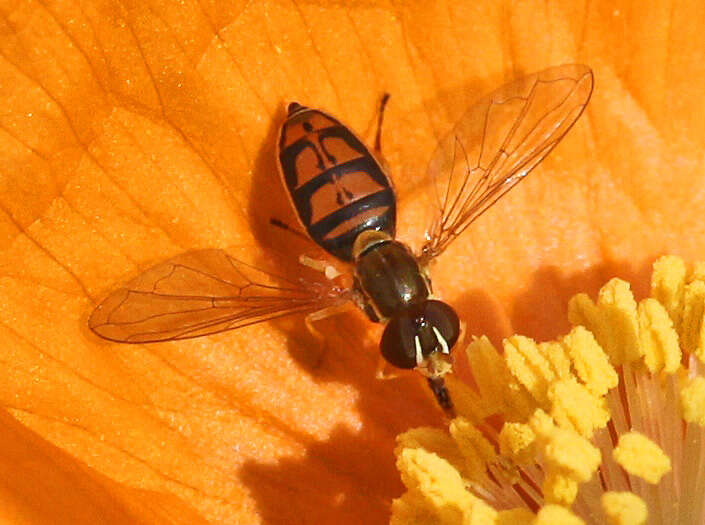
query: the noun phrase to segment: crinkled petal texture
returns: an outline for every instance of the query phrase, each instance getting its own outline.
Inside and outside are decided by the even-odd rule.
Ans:
[[[391,499],[403,492],[393,464],[394,436],[409,427],[438,423],[441,416],[422,380],[411,373],[389,381],[374,380],[379,332],[358,313],[319,322],[325,348],[293,318],[194,340],[143,345],[120,345],[99,340],[86,328],[90,312],[107,292],[156,262],[194,248],[253,247],[266,263],[271,247],[295,254],[305,248],[291,236],[268,227],[269,217],[296,223],[275,170],[275,134],[289,100],[328,109],[370,141],[380,95],[392,93],[383,131],[383,147],[400,200],[399,237],[417,247],[429,222],[425,168],[437,141],[476,97],[519,75],[560,63],[587,63],[595,70],[596,88],[588,110],[566,139],[525,182],[499,203],[442,256],[432,271],[437,292],[456,307],[472,333],[498,338],[516,332],[543,339],[568,331],[562,313],[574,291],[594,292],[608,276],[626,277],[644,292],[649,265],[660,252],[678,253],[692,260],[705,259],[705,227],[700,213],[705,199],[705,105],[702,101],[705,7],[697,2],[686,5],[600,2],[504,5],[493,1],[391,2],[219,2],[25,0],[0,3],[0,320],[3,372],[0,376],[0,401],[4,407],[0,454],[4,474],[0,515],[5,522],[100,523],[381,523],[389,518]]]

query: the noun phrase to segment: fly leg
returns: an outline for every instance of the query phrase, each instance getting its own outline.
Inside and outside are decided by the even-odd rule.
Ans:
[[[377,129],[375,137],[374,148],[374,152],[381,154],[381,136],[384,114],[386,107],[390,97],[390,93],[386,93],[382,96],[378,113],[377,120]]]
[[[314,323],[334,316],[342,314],[348,311],[354,306],[352,302],[347,301],[338,305],[328,307],[306,315],[304,320],[306,327],[309,332],[316,340],[320,349],[319,353],[316,357],[313,364],[314,369],[319,367],[327,348],[327,340],[323,333],[317,329]]]
[[[269,221],[270,225],[277,227],[281,229],[299,237],[305,240],[310,241],[311,239],[304,233],[297,229],[278,219],[272,216]]]
[[[385,171],[388,171],[388,164],[383,154],[381,142],[382,136],[382,129],[385,110],[390,97],[390,93],[384,93],[381,99],[379,109],[377,115],[377,121],[374,145],[374,155],[379,161]]]
[[[299,263],[303,265],[323,273],[327,279],[332,280],[340,276],[341,272],[327,261],[315,259],[303,254],[299,256]]]
[[[454,419],[456,415],[453,403],[443,377],[439,376],[432,377],[426,376],[427,383],[437,402],[449,419]],[[389,364],[380,354],[375,377],[379,380],[388,380],[400,377],[396,371],[390,371]]]
[[[346,312],[354,306],[352,302],[347,301],[341,304],[328,307],[308,314],[305,318],[305,324],[310,334],[318,341],[321,352],[317,357],[314,366],[316,368],[319,366],[327,347],[326,337],[315,327],[314,323]],[[341,272],[327,261],[323,260],[314,259],[302,253],[299,257],[299,263],[315,270],[323,273],[327,279],[332,280],[340,276]]]
[[[318,249],[318,245],[309,237],[305,231],[293,225],[287,223],[275,217],[270,217],[269,221],[269,225],[279,229],[289,235],[287,243],[292,240],[304,241],[308,247],[307,250],[313,248]],[[297,251],[302,251],[302,248],[297,248]]]
[[[391,370],[389,365],[385,358],[380,354],[378,360],[378,362],[375,377],[379,380],[389,380],[398,378],[399,374],[395,370]]]
[[[467,323],[461,319],[460,324],[459,331],[459,335],[454,347],[458,348],[462,347],[464,342],[467,331]]]

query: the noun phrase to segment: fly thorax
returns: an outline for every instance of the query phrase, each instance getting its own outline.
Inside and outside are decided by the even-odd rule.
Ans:
[[[412,252],[403,244],[397,241],[369,234],[367,238],[369,242],[358,250],[355,267],[355,283],[356,291],[362,302],[362,306],[372,320],[384,321],[391,318],[411,305],[421,303],[430,297],[429,282]],[[375,315],[369,315],[371,309]]]

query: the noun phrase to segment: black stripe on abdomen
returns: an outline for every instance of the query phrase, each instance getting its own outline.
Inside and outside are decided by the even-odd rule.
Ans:
[[[382,188],[389,188],[388,180],[382,172],[374,159],[369,156],[364,156],[333,167],[319,174],[291,192],[293,200],[302,221],[306,226],[311,225],[312,219],[312,213],[311,200],[315,193],[322,187],[327,184],[333,184],[334,178],[340,180],[344,186],[344,178],[346,174],[355,173],[363,173],[369,177]],[[361,199],[357,199],[347,204],[341,209],[356,205]]]
[[[308,234],[325,249],[343,260],[352,260],[352,248],[355,238],[364,230],[377,230],[386,232],[394,238],[396,216],[395,197],[392,188],[385,189],[351,203],[335,211],[314,224],[308,227]],[[339,233],[334,238],[328,235],[346,222],[352,222],[351,227]],[[378,208],[380,212],[355,222],[355,220]]]

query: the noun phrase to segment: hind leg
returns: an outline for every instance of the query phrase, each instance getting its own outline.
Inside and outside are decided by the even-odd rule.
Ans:
[[[386,93],[382,96],[378,113],[377,122],[377,129],[375,137],[374,147],[374,151],[382,157],[381,138],[382,128],[384,117],[384,113],[388,102],[390,97],[390,93]]]
[[[304,321],[308,331],[317,341],[319,350],[312,367],[317,368],[320,364],[327,349],[327,340],[322,332],[316,328],[315,323],[325,319],[345,313],[354,307],[353,303],[347,301],[342,304],[328,307],[306,315]]]
[[[384,171],[388,171],[388,164],[382,151],[382,129],[386,107],[390,97],[389,93],[384,93],[380,101],[376,119],[376,128],[374,136],[374,142],[373,153],[375,157],[379,162],[384,170]]]

